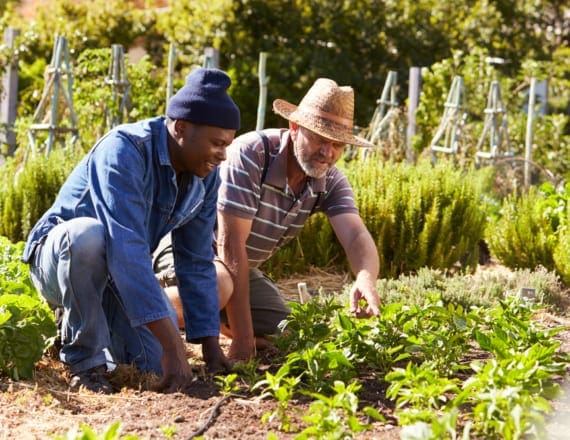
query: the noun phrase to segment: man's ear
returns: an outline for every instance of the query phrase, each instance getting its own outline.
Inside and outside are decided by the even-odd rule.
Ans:
[[[185,128],[185,126],[184,121],[180,120],[175,120],[174,123],[174,134],[177,138],[181,137],[184,132]]]
[[[290,121],[289,122],[289,127],[291,138],[295,141],[296,141],[299,125],[294,122]]]

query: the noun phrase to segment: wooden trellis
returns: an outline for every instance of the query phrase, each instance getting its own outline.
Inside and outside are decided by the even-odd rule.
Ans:
[[[33,151],[44,148],[47,156],[52,151],[56,138],[65,146],[65,135],[71,133],[71,141],[72,145],[78,138],[78,121],[73,107],[72,88],[73,78],[70,63],[67,39],[62,36],[57,36],[55,42],[51,61],[45,72],[46,81],[42,95],[29,130],[30,145]],[[37,136],[38,132],[47,132],[47,138],[41,147],[37,145]]]
[[[459,143],[461,135],[461,131],[465,123],[467,115],[464,109],[464,84],[462,76],[455,76],[444,107],[444,114],[433,138],[431,144],[432,159],[435,163],[437,152],[456,154],[459,149]]]
[[[107,105],[106,112],[106,122],[108,127],[111,128],[121,124],[125,115],[128,111],[131,103],[130,98],[130,82],[128,81],[127,72],[124,59],[124,51],[122,45],[114,44],[112,47],[112,56],[110,65],[108,75],[105,79],[105,83],[111,85],[113,91],[111,108]]]
[[[489,90],[486,107],[484,111],[485,115],[484,126],[477,145],[476,160],[487,159],[493,160],[500,157],[509,157],[514,155],[510,148],[510,144],[508,130],[507,111],[502,98],[499,81],[492,81]]]
[[[395,111],[398,107],[398,103],[396,98],[397,80],[397,71],[389,71],[380,99],[377,100],[377,105],[370,124],[369,141],[375,144],[380,140],[383,133],[385,133],[391,121],[396,115]]]
[[[396,95],[397,89],[397,71],[389,71],[380,97],[376,102],[377,105],[374,112],[369,125],[366,131],[366,138],[375,145],[380,145],[385,141],[389,132],[389,128],[392,123],[398,116],[398,103]],[[373,150],[366,147],[363,151],[363,158],[366,159]]]

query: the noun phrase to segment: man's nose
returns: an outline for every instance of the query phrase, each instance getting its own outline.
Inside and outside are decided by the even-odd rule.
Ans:
[[[325,156],[326,157],[332,157],[334,150],[333,142],[331,141],[325,141],[321,143],[320,151],[321,155]]]

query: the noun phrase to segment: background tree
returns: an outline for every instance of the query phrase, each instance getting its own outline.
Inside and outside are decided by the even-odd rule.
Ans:
[[[351,84],[356,90],[356,121],[365,126],[372,113],[384,80],[385,71],[379,68],[390,64],[390,58],[381,29],[385,28],[383,3],[371,0],[342,1],[324,0],[297,1],[265,0],[233,2],[233,20],[228,23],[220,48],[224,63],[236,78],[235,99],[243,110],[244,128],[251,129],[255,127],[258,92],[257,64],[260,52],[268,52],[267,73],[269,78],[266,126],[283,126],[286,122],[272,113],[270,109],[271,102],[277,97],[298,102],[316,78],[323,76],[332,78],[342,85]]]

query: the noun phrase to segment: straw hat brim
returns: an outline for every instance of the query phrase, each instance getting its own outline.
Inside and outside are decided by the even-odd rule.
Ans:
[[[276,99],[273,103],[273,108],[274,112],[286,119],[312,131],[328,139],[356,146],[362,147],[375,148],[376,146],[367,140],[350,132],[347,128],[332,121],[317,117],[308,112],[303,112],[303,109],[298,106],[281,99]]]

